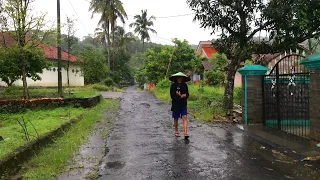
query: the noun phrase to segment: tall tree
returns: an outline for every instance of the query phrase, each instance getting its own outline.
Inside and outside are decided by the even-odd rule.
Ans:
[[[107,57],[109,69],[111,68],[111,45],[112,47],[110,36],[110,30],[112,34],[112,39],[114,39],[114,36],[116,24],[116,20],[119,18],[123,23],[125,22],[125,18],[127,18],[127,15],[123,6],[122,2],[119,0],[91,0],[90,6],[89,9],[94,14],[101,14],[100,20],[99,21],[98,26],[100,26],[103,31],[103,36],[107,36],[102,40],[106,41],[105,45],[107,53]]]
[[[67,73],[67,82],[69,90],[69,94],[70,92],[70,79],[69,75],[70,65],[72,49],[72,46],[77,42],[77,38],[75,38],[75,31],[76,33],[74,26],[74,20],[69,17],[67,17],[67,36],[65,40],[67,44],[68,59],[67,64],[67,69],[66,67]]]
[[[2,33],[2,37],[3,41],[4,41],[2,45],[5,45],[5,41],[4,34],[5,31],[8,31],[8,26],[7,17],[5,15],[5,8],[4,1],[2,0],[0,0],[0,32]]]
[[[176,72],[183,72],[192,71],[194,66],[193,60],[194,61],[196,57],[194,49],[190,46],[186,40],[182,41],[175,39],[173,42],[177,45],[176,47],[170,46],[162,46],[160,51],[156,51],[155,49],[148,49],[145,53],[145,60],[144,74],[148,81],[153,81],[157,83],[165,77],[170,59],[172,60],[170,66],[169,70],[169,74],[172,74]],[[175,48],[174,54],[172,53],[174,48]]]
[[[134,35],[130,32],[126,32],[124,28],[119,26],[117,26],[115,32],[115,37],[114,44],[115,42],[114,46],[119,49],[122,49],[127,50],[127,48],[128,44],[135,41],[135,39]]]
[[[144,47],[145,40],[150,41],[150,37],[149,32],[155,33],[156,35],[157,31],[151,28],[154,24],[153,20],[157,19],[153,16],[151,16],[148,18],[147,10],[141,10],[142,15],[136,15],[134,16],[135,22],[134,22],[129,25],[130,27],[134,27],[134,33],[138,34],[139,35],[141,39],[143,44],[143,49]]]
[[[111,3],[111,19],[110,24],[112,35],[112,46],[115,41],[115,33],[117,26],[117,19],[121,19],[120,20],[124,25],[125,23],[125,19],[127,19],[127,15],[125,10],[123,6],[123,3],[119,0],[112,0]]]
[[[0,46],[0,79],[5,82],[8,86],[12,86],[14,82],[22,77],[22,73],[21,66],[17,66],[19,65],[21,56],[24,57],[27,64],[25,68],[26,73],[28,77],[35,81],[40,80],[41,80],[41,77],[37,74],[39,73],[43,73],[43,69],[48,67],[48,64],[46,59],[42,50],[38,48],[30,46],[27,46],[23,48],[20,47],[15,45],[11,45],[11,46],[2,47],[2,49]]]
[[[297,48],[301,42],[313,37],[318,36],[320,31],[319,25],[320,21],[315,21],[320,14],[319,1],[307,0],[292,0],[289,4],[287,0],[240,0],[236,1],[224,0],[186,0],[189,6],[196,14],[194,20],[198,20],[202,28],[208,28],[212,29],[212,33],[216,33],[219,29],[222,32],[220,37],[214,44],[215,48],[221,53],[225,53],[230,61],[228,65],[227,82],[225,85],[224,107],[228,110],[233,109],[233,98],[234,80],[235,74],[240,64],[250,57],[253,53],[265,53],[279,51],[292,48]],[[252,38],[262,31],[266,31],[269,35],[269,42],[255,43]]]
[[[9,25],[9,29],[12,29],[11,33],[16,42],[19,48],[24,49],[28,46],[37,46],[39,43],[40,34],[45,26],[44,15],[40,16],[36,16],[32,14],[31,4],[35,1],[32,0],[7,0],[5,6],[5,10],[8,17]],[[25,99],[29,99],[29,96],[27,82],[27,72],[26,67],[28,64],[28,59],[25,53],[21,53],[19,57],[19,64],[21,68],[21,73],[23,84],[23,96]],[[46,34],[43,34],[42,38],[46,36]]]

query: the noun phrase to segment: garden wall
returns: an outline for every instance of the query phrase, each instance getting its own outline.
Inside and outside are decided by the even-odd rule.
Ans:
[[[13,113],[22,112],[28,109],[44,108],[49,107],[59,107],[68,106],[79,107],[88,108],[92,107],[96,105],[100,102],[101,98],[101,95],[97,96],[88,98],[68,98],[62,99],[64,98],[48,98],[29,100],[0,100],[0,112],[3,113]]]

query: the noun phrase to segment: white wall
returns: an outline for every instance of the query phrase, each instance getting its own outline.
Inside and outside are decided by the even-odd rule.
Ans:
[[[33,81],[32,79],[28,78],[27,80],[28,86],[57,86],[58,84],[58,80],[57,67],[52,67],[48,70],[44,69],[42,74],[39,76],[43,79],[40,81]],[[84,78],[82,74],[80,66],[70,64],[69,70],[70,86],[84,86]],[[62,80],[63,86],[67,86],[67,70],[64,68],[62,68]],[[23,84],[21,80],[19,80],[13,83],[17,86],[22,86],[22,84]],[[6,86],[6,85],[0,78],[0,86]]]
[[[200,75],[196,74],[192,74],[191,79],[193,81],[197,81],[201,80],[201,79]]]

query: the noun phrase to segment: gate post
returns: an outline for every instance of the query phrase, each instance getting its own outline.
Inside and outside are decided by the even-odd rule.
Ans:
[[[242,105],[243,113],[242,118],[244,122],[244,124],[252,124],[263,123],[263,96],[264,98],[263,91],[263,84],[264,82],[263,77],[269,69],[265,67],[260,65],[248,65],[238,70],[239,73],[243,76],[242,81],[242,86],[243,90],[242,91],[244,103]]]
[[[310,69],[310,90],[309,94],[310,116],[310,138],[317,141],[320,141],[320,89],[320,54],[310,56],[302,60],[300,63],[309,69]]]

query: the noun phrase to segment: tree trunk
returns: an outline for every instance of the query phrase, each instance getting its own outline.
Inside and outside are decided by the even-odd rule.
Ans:
[[[11,87],[13,85],[14,81],[12,80],[11,79],[8,85],[8,87]]]
[[[113,51],[112,51],[114,55],[114,44],[115,40],[114,42],[115,34],[115,22],[112,22],[111,26],[112,36],[112,45]],[[113,55],[112,57],[112,69],[114,69],[115,64],[114,60],[115,62],[115,59]]]
[[[224,100],[224,107],[226,111],[227,109],[227,113],[231,113],[231,112],[233,108],[233,104],[234,86],[234,82],[236,71],[238,67],[237,63],[234,61],[230,61],[232,62],[228,65],[227,80],[227,81],[225,85]]]
[[[142,39],[142,44],[143,44],[142,48],[142,52],[144,52],[144,46],[145,42],[144,44],[144,39]]]
[[[311,39],[308,39],[308,52],[309,50],[308,55],[312,55],[313,54],[313,50],[312,43]]]
[[[21,70],[22,68],[22,73],[23,89],[23,97],[24,99],[28,99],[30,98],[29,95],[27,83],[26,70],[25,59],[22,59],[21,63],[22,67]]]
[[[70,57],[68,58],[67,69],[67,81],[69,94],[70,96],[70,84],[69,73],[70,61]],[[68,52],[70,52],[69,50]]]
[[[110,27],[109,20],[107,20],[106,24],[107,32],[106,30],[107,34],[106,32],[107,38],[107,45],[108,43],[107,52],[108,66],[109,70],[111,70],[111,65],[110,50],[111,46],[110,37],[110,30],[109,25]]]
[[[115,40],[114,42],[115,34],[115,24],[113,21],[111,25],[112,39],[112,47],[114,47],[114,44]]]

